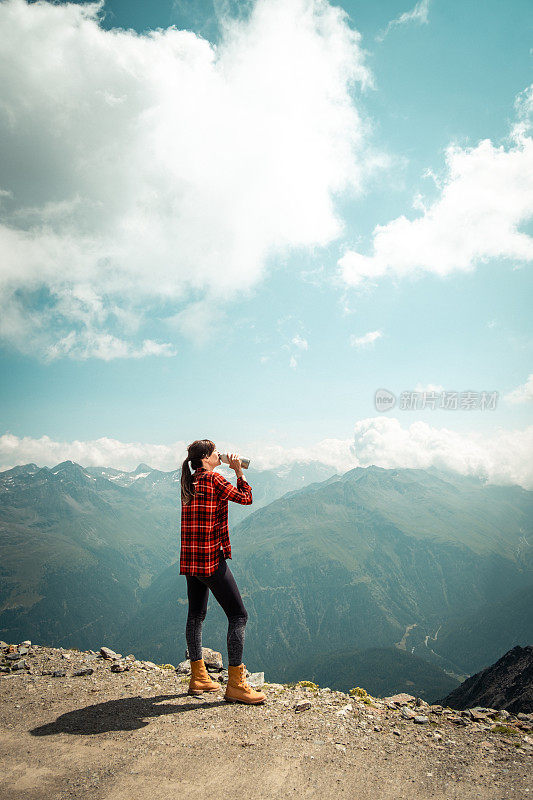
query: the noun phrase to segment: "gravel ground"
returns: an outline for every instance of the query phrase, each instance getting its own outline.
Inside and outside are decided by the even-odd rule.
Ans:
[[[426,798],[473,800],[516,798],[520,800],[533,796],[533,720],[501,719],[483,713],[479,722],[450,710],[404,700],[403,710],[390,700],[351,696],[324,688],[265,684],[266,703],[256,706],[224,703],[222,691],[194,698],[187,695],[188,676],[133,659],[108,660],[95,653],[32,646],[23,657],[28,667],[0,674],[0,759],[3,800],[62,800],[66,798],[119,800],[173,798],[285,798],[289,796],[386,800]],[[417,723],[404,717],[416,714],[428,720]],[[111,672],[114,662],[128,668],[122,672]],[[75,670],[92,669],[93,673],[74,677]],[[54,670],[67,674],[53,677]]]

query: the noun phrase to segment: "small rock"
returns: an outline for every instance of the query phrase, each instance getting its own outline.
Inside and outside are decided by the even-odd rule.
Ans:
[[[412,702],[415,702],[415,697],[411,695],[404,693],[400,693],[383,699],[389,702],[395,704],[399,706],[403,706],[407,705]]]
[[[300,701],[294,705],[294,709],[296,712],[300,712],[311,709],[311,703],[308,701]]]
[[[425,724],[429,723],[429,718],[425,715],[416,715],[413,720],[415,724]]]
[[[11,665],[11,670],[16,670],[29,669],[29,665],[24,659],[17,661]]]
[[[190,671],[190,660],[186,660],[181,662],[176,666],[175,670],[177,674],[188,674]]]
[[[56,670],[51,673],[52,675],[52,677],[66,677],[66,671]]]
[[[84,668],[73,673],[73,676],[85,676],[90,675],[94,673],[94,669],[89,667],[90,668]]]
[[[486,714],[474,708],[473,709],[469,709],[469,713],[471,718],[475,721],[483,721],[488,719],[486,718],[488,718]]]
[[[5,649],[9,647],[8,643],[7,643],[2,640],[0,640],[0,647],[1,649]]]
[[[19,645],[18,649],[19,655],[27,655],[29,651],[29,650],[28,646],[24,645]]]
[[[5,654],[5,659],[9,661],[15,661],[20,659],[20,655],[17,650],[16,652],[9,652],[6,656]]]
[[[416,715],[414,711],[411,709],[406,707],[402,707],[401,712],[400,711],[401,715],[404,719],[414,719]]]
[[[401,732],[397,729],[393,729],[392,732],[393,734],[397,736],[401,736]]]
[[[255,687],[262,686],[264,683],[264,672],[258,672],[252,673],[246,679],[250,686]]]
[[[223,670],[223,665],[222,654],[219,652],[206,647],[202,647],[202,658],[206,666],[214,670]],[[186,660],[189,660],[189,653],[187,647],[185,655]]]
[[[352,704],[351,703],[344,706],[340,709],[335,712],[337,716],[347,716],[347,715],[353,708]]]
[[[109,648],[105,647],[100,647],[100,655],[104,658],[110,660],[117,660],[123,657],[122,655],[117,653]]]
[[[121,673],[125,671],[128,671],[130,668],[129,664],[125,664],[124,662],[114,662],[111,666],[110,671],[116,673]]]
[[[32,644],[32,642],[30,640],[26,640],[22,642],[19,644],[22,646],[30,647]]]

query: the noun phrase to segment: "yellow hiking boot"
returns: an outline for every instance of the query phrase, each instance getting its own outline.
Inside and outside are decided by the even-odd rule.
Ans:
[[[257,704],[261,703],[266,699],[266,695],[262,692],[256,691],[249,686],[245,678],[246,668],[244,664],[236,666],[228,665],[228,680],[224,697],[225,702],[239,702],[249,704]]]
[[[204,692],[213,692],[222,688],[220,683],[212,681],[206,669],[203,659],[194,661],[190,661],[191,670],[191,674],[188,691],[188,695],[198,695]]]

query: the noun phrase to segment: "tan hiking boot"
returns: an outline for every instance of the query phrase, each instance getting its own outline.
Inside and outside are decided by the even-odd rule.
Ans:
[[[228,666],[228,680],[224,697],[225,702],[239,702],[249,704],[257,704],[261,703],[266,699],[266,695],[262,692],[256,691],[249,686],[245,678],[246,668],[243,663],[238,666]]]
[[[191,672],[188,693],[190,695],[198,695],[204,692],[213,692],[222,688],[220,683],[212,681],[206,669],[203,659],[190,662]]]

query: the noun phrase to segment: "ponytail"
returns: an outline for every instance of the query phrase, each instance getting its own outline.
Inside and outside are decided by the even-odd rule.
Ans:
[[[189,465],[195,470],[202,466],[202,459],[210,456],[215,448],[215,444],[210,440],[205,439],[203,440],[197,440],[188,446],[188,455],[182,464],[181,473],[181,499],[183,505],[188,505],[194,496],[195,488],[193,477]]]

